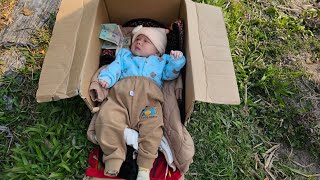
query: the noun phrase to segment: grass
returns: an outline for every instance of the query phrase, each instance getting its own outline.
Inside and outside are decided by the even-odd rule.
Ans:
[[[5,179],[45,179],[80,178],[84,172],[84,168],[87,164],[87,153],[91,146],[86,137],[86,132],[91,116],[89,111],[83,102],[80,98],[76,98],[69,100],[50,103],[38,104],[35,99],[35,94],[39,78],[41,66],[50,37],[50,31],[43,29],[37,32],[32,40],[38,47],[32,50],[28,47],[20,48],[20,53],[26,57],[26,66],[12,73],[8,74],[1,79],[1,84],[0,97],[7,97],[0,99],[0,125],[8,127],[14,138],[14,143],[10,144],[10,138],[6,137],[7,133],[0,133],[1,145],[0,151],[1,163],[0,176]],[[11,149],[8,150],[9,144]]]
[[[283,1],[240,1],[206,0],[201,2],[222,7],[229,36],[230,46],[235,68],[241,101],[241,105],[235,106],[208,104],[199,102],[195,103],[195,110],[187,127],[194,139],[196,150],[194,161],[187,175],[187,179],[299,179],[319,179],[319,169],[312,169],[294,164],[291,154],[282,150],[286,148],[303,151],[315,163],[319,162],[320,134],[319,122],[314,114],[317,110],[317,98],[308,98],[319,94],[319,85],[313,81],[310,75],[302,68],[301,64],[308,56],[311,63],[319,63],[320,50],[319,11],[315,8],[308,8],[292,11],[295,2],[287,3]],[[10,139],[7,133],[0,133],[0,178],[7,179],[82,179],[87,163],[88,151],[92,146],[86,138],[86,131],[91,116],[85,105],[79,97],[50,103],[37,104],[34,98],[40,73],[41,66],[51,34],[54,20],[54,14],[47,27],[38,31],[31,42],[38,46],[34,49],[26,47],[19,50],[27,59],[25,67],[3,77],[0,81],[0,124],[9,128],[14,138],[14,143],[10,144]]]
[[[23,179],[27,177],[29,179],[48,179],[52,178],[56,179],[67,178],[80,178],[83,174],[83,169],[87,164],[87,159],[86,155],[89,150],[90,146],[86,138],[86,129],[88,125],[89,113],[85,108],[80,98],[67,102],[66,101],[41,105],[36,111],[36,121],[28,125],[24,124],[10,129],[14,132],[15,138],[15,142],[10,151],[11,151],[10,156],[4,158],[3,169],[4,179]],[[17,118],[20,120],[26,119],[30,120],[30,116],[25,117],[20,114]],[[80,109],[77,107],[82,104]]]
[[[313,63],[318,62],[319,52],[319,32],[309,26],[306,20],[311,17],[319,21],[319,10],[312,9],[303,11],[298,15],[292,15],[278,8],[282,1],[262,2],[246,1],[242,2],[234,1],[225,2],[217,0],[218,1],[203,1],[223,7],[224,14],[229,36],[230,45],[235,67],[238,84],[242,102],[240,106],[222,106],[200,103],[196,104],[195,112],[192,117],[191,123],[188,127],[189,132],[193,135],[196,146],[198,150],[195,157],[195,161],[190,170],[190,179],[263,179],[267,177],[279,179],[292,178],[308,178],[296,172],[295,168],[302,170],[301,167],[291,166],[289,155],[280,158],[276,156],[272,167],[266,168],[258,163],[266,164],[268,159],[264,153],[279,143],[292,148],[305,150],[319,163],[319,154],[319,130],[315,116],[309,123],[302,123],[313,110],[312,101],[304,99],[308,90],[305,86],[310,86],[315,89],[319,89],[309,78],[308,74],[301,68],[300,62],[291,60],[293,56],[298,56],[304,53],[311,53]],[[311,135],[310,131],[318,132]],[[302,86],[301,82],[308,84]]]

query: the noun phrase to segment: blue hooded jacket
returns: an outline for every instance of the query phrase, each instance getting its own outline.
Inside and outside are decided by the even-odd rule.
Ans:
[[[120,79],[130,76],[142,76],[150,78],[157,84],[159,88],[162,88],[163,80],[172,80],[178,77],[181,69],[185,65],[186,61],[185,57],[183,56],[180,58],[174,59],[174,56],[166,54],[159,56],[154,55],[147,57],[142,57],[136,56],[128,49],[121,49],[118,53],[115,60],[108,66],[104,69],[99,72],[98,80],[104,80],[109,84],[108,88],[110,88]]]

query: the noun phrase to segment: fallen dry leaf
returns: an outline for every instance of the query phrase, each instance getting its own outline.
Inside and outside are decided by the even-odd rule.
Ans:
[[[22,10],[22,14],[26,16],[29,16],[33,14],[33,11],[29,9],[25,8],[23,9]]]
[[[311,58],[308,58],[305,60],[306,64],[313,64],[313,62],[309,59]]]

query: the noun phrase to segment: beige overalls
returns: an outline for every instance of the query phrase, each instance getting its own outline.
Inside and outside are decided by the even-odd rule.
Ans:
[[[139,136],[138,141],[139,147],[137,161],[138,166],[151,169],[154,161],[157,156],[158,149],[163,135],[163,116],[162,111],[163,95],[160,89],[152,79],[140,76],[132,76],[130,77],[126,77],[120,80],[110,89],[108,99],[101,107],[98,113],[95,128],[97,140],[104,153],[103,161],[105,162],[105,172],[119,172],[120,168],[126,157],[126,146],[124,138],[124,129],[127,127],[139,131]]]

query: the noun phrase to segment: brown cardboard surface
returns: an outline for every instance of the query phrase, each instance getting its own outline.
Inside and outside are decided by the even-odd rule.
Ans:
[[[198,86],[202,84],[207,84],[203,81],[205,80],[204,75],[201,71],[203,71],[204,67],[201,51],[201,48],[199,38],[198,30],[197,13],[195,7],[195,3],[191,1],[186,1],[183,4],[182,13],[186,16],[184,20],[185,25],[185,42],[186,50],[185,55],[187,60],[186,67],[185,91],[185,102],[186,118],[187,120],[193,110],[193,106],[195,99],[195,93],[197,93]],[[183,11],[185,11],[185,15],[184,13]]]
[[[229,47],[228,38],[222,12],[220,8],[204,4],[200,4],[196,3],[196,8],[197,15],[199,36],[202,56],[203,56],[203,62],[197,64],[203,68],[201,72],[205,72],[205,75],[200,76],[206,80],[202,81],[195,81],[202,84],[195,84],[195,87],[201,87],[196,90],[195,96],[196,95],[195,99],[198,100],[212,103],[227,104],[239,104],[240,102],[233,64]]]
[[[92,48],[93,46],[96,50],[96,57],[100,56],[98,50],[100,46],[99,41],[96,37],[95,41],[99,43],[94,46],[92,45],[92,36],[88,36],[93,33],[93,30],[99,28],[95,24],[95,18],[98,16],[93,16],[91,12],[96,12],[96,9],[103,4],[99,4],[99,1],[93,0],[83,0],[83,7],[81,21],[79,28],[75,50],[73,61],[70,71],[70,76],[69,80],[70,84],[67,89],[70,90],[77,89],[77,92],[80,93],[79,91],[82,78],[82,74],[86,73],[86,64],[88,56],[93,53]],[[93,65],[97,65],[97,61],[90,61],[91,67]],[[100,25],[102,22],[100,20]]]
[[[179,14],[180,4],[181,0],[105,0],[107,8],[108,13],[110,18],[110,22],[114,22],[122,24],[131,19],[140,18],[148,18],[153,19],[162,23],[168,25],[176,20]]]
[[[88,92],[91,77],[98,68],[101,43],[99,39],[100,25],[109,22],[121,24],[133,18],[151,18],[159,21],[167,25],[179,18],[183,20],[185,24],[185,55],[187,59],[186,69],[185,92],[186,92],[185,101],[186,110],[189,115],[192,111],[194,101],[201,101],[213,103],[230,104],[235,104],[239,103],[239,96],[228,41],[227,34],[222,13],[220,8],[202,4],[195,3],[190,0],[119,0],[115,1],[111,0],[62,0],[62,1],[47,54],[43,65],[37,93],[37,101],[42,102],[62,99],[72,97],[79,94],[84,100],[92,112],[95,105],[90,99]]]
[[[77,37],[80,25],[83,12],[83,2],[79,3],[79,0],[63,0],[60,5],[59,12],[56,18],[55,29],[54,27],[53,33],[45,59],[42,68],[37,95],[37,102],[44,102],[72,97],[78,94],[77,89],[75,88],[69,88],[72,87],[77,86],[79,82],[75,81],[70,81],[70,73],[74,76],[80,75],[79,71],[75,72],[70,71],[72,67],[76,49]]]

